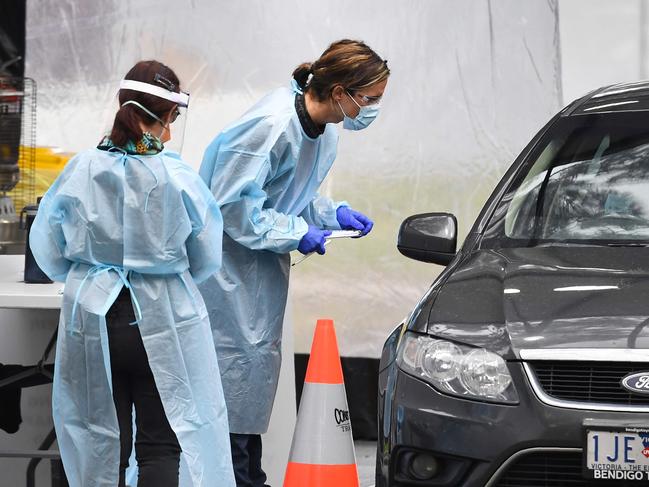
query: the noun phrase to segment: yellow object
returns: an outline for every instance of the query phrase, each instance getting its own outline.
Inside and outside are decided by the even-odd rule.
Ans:
[[[13,196],[15,207],[19,213],[25,205],[32,205],[36,203],[36,198],[45,194],[45,193],[63,169],[69,160],[74,155],[71,153],[63,152],[58,149],[50,147],[39,147],[33,148],[21,146],[19,155],[20,180],[18,184],[11,193]],[[31,201],[30,187],[34,180],[34,190],[33,201]],[[31,157],[33,153],[35,163],[33,168],[31,168]]]
[[[35,150],[35,161],[36,179],[35,183],[36,196],[43,195],[62,171],[69,160],[75,154],[64,152],[56,148],[44,147],[37,147]]]

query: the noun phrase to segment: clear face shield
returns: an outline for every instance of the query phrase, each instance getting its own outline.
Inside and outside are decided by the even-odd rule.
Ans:
[[[183,146],[187,119],[187,110],[189,103],[189,93],[176,92],[154,84],[131,80],[122,80],[119,88],[145,93],[168,100],[176,104],[168,120],[163,120],[153,113],[146,107],[136,101],[128,101],[124,104],[132,104],[159,122],[151,127],[150,132],[164,142],[164,151],[171,151],[181,154]],[[109,135],[113,125],[116,111],[120,108],[118,99],[116,105],[106,114],[103,135]],[[161,85],[166,84],[160,80]],[[118,91],[116,98],[120,95]]]
[[[154,134],[152,130],[152,133],[163,141],[164,146],[164,150],[175,152],[181,155],[184,141],[185,131],[187,123],[187,107],[177,106],[172,112],[168,123],[164,124],[163,121],[159,121]]]

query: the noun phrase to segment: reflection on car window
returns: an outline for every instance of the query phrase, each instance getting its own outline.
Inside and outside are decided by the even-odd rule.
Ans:
[[[649,241],[649,117],[643,113],[617,113],[572,117],[559,120],[524,166],[525,170],[504,198],[496,215],[505,220],[492,222],[486,234],[493,236],[496,229],[502,238],[528,241],[527,245],[544,242],[599,241]]]

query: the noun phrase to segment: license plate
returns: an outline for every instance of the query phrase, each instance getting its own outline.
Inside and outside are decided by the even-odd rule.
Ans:
[[[584,463],[584,471],[587,478],[598,480],[610,480],[645,481],[649,480],[649,425],[647,428],[637,427],[629,427],[605,429],[586,430],[586,445]]]

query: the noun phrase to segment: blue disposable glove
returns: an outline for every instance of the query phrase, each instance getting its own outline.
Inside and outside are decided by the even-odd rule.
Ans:
[[[327,236],[331,235],[331,231],[325,230],[309,225],[308,231],[302,238],[298,246],[298,251],[305,255],[314,252],[316,252],[321,255],[325,254],[325,241]]]
[[[352,209],[346,206],[342,206],[337,209],[336,214],[337,220],[343,230],[361,230],[361,237],[366,235],[373,229],[373,221],[363,214]]]

